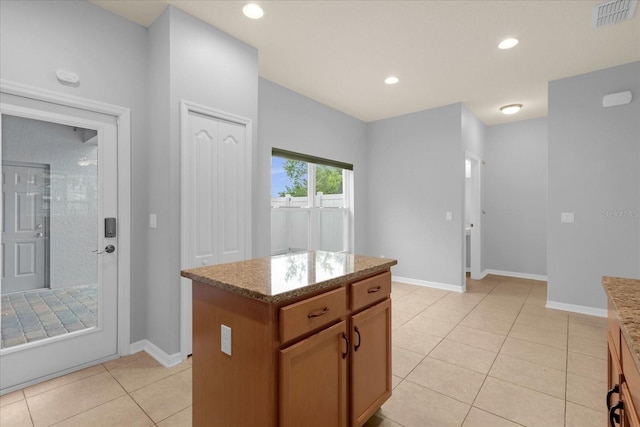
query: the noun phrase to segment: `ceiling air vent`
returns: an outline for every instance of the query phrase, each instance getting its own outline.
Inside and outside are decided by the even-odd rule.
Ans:
[[[633,16],[638,2],[638,0],[612,0],[593,6],[592,19],[593,28],[597,28],[618,23],[626,20],[630,20]]]

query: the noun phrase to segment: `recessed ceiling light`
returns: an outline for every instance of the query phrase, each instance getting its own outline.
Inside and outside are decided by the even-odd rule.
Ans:
[[[499,49],[510,49],[516,46],[519,42],[519,40],[515,38],[508,38],[506,39],[505,39],[498,45]]]
[[[264,13],[263,9],[258,5],[254,3],[249,3],[243,7],[243,11],[244,15],[251,19],[259,19],[263,17]]]
[[[391,85],[395,84],[399,82],[399,80],[398,78],[394,76],[389,76],[391,77],[387,77],[384,82],[389,85]]]
[[[522,104],[511,104],[500,107],[500,111],[504,114],[507,115],[511,115],[516,113],[520,111],[523,106]]]

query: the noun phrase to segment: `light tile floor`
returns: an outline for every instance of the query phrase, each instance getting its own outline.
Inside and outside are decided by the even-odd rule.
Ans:
[[[467,280],[468,293],[462,294],[398,283],[393,283],[393,396],[365,427],[430,426],[482,427],[536,426],[597,427],[605,426],[606,360],[606,319],[546,309],[546,284],[542,282],[493,276],[480,281]],[[0,426],[191,426],[191,360],[166,370],[145,353],[138,353],[39,384],[0,397]]]

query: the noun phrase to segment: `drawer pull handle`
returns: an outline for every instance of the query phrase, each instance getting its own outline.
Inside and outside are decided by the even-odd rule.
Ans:
[[[620,423],[620,415],[615,413],[619,409],[623,409],[624,405],[622,401],[619,401],[616,405],[612,406],[609,411],[609,418],[610,426],[613,427]]]
[[[354,330],[357,335],[358,339],[358,343],[354,346],[354,351],[358,351],[358,350],[361,345],[361,336],[358,327],[356,327],[358,326],[354,327]]]
[[[329,308],[328,307],[324,307],[321,311],[313,312],[309,313],[308,316],[309,319],[322,316],[328,313],[329,312]]]
[[[374,288],[371,288],[367,291],[369,294],[374,293],[376,293],[380,291],[382,287],[378,286]]]
[[[611,409],[611,405],[610,400],[613,394],[615,393],[619,393],[619,386],[617,383],[614,387],[607,392],[606,399],[607,410],[609,410]]]
[[[342,338],[345,340],[346,344],[346,350],[343,354],[342,352],[342,358],[345,360],[349,352],[349,349],[350,345],[349,340],[345,333],[343,331],[342,336]]]

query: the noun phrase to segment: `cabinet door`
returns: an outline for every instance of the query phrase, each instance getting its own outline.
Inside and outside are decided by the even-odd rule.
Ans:
[[[609,410],[612,405],[615,405],[620,399],[620,388],[623,378],[621,365],[611,332],[609,329],[608,334],[608,383],[607,404]]]
[[[623,420],[621,424],[622,427],[640,427],[640,422],[637,411],[634,405],[633,399],[627,383],[623,383],[621,386],[621,399],[623,403],[623,408],[621,412]]]
[[[352,426],[362,426],[391,395],[391,300],[388,299],[352,317],[351,335],[352,339],[351,371],[352,379],[351,402]]]
[[[280,351],[280,427],[330,427],[347,427],[347,358],[349,347],[345,320],[341,322],[287,348]]]

